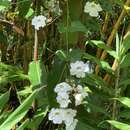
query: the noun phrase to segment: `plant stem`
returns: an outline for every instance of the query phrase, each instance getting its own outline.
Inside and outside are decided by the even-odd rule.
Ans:
[[[38,60],[38,39],[37,30],[35,28],[35,36],[34,49],[34,58],[35,64]],[[32,104],[32,107],[35,113],[36,110],[36,100],[34,100]],[[37,130],[35,128],[32,130]]]
[[[118,61],[118,66],[116,72],[115,86],[115,98],[118,98],[120,94],[119,91],[119,86],[120,72],[120,68],[119,63]],[[118,120],[118,116],[119,110],[117,109],[119,109],[117,100],[114,100],[113,104],[112,113],[112,120]],[[115,130],[115,128],[111,127],[111,130]]]
[[[37,62],[38,58],[38,41],[37,30],[35,30],[35,37],[34,50],[34,61]]]
[[[68,49],[69,43],[69,29],[68,31],[69,27],[69,4],[68,0],[66,2],[66,14],[67,12],[66,17],[66,44],[67,56],[69,52],[69,47]]]

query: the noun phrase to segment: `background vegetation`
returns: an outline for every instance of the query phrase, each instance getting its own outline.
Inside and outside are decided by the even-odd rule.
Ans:
[[[129,52],[130,46],[130,35],[129,31],[130,27],[130,6],[130,0],[90,0],[100,4],[103,10],[100,12],[99,17],[92,17],[88,14],[84,12],[84,7],[87,0],[10,0],[12,1],[4,0],[0,0],[0,130],[61,130],[65,127],[60,125],[55,125],[50,121],[48,119],[48,114],[50,109],[57,106],[54,90],[55,85],[63,81],[69,77],[69,63],[79,60],[85,61],[89,60],[94,71],[92,74],[87,74],[85,78],[79,80],[82,83],[89,95],[86,98],[83,104],[77,107],[77,116],[78,122],[76,130],[116,130],[114,129],[126,130],[130,130],[130,62],[129,58],[130,54]],[[47,17],[47,23],[45,27],[37,31],[37,35],[35,34],[35,30],[31,23],[32,18],[37,15],[43,15]],[[34,43],[38,38],[38,46],[34,49]],[[73,80],[79,82],[78,78]]]

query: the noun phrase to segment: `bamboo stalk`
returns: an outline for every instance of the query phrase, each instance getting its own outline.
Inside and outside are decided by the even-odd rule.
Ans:
[[[107,74],[104,76],[104,81],[109,82],[110,82],[111,77],[109,76],[111,75]],[[124,40],[129,34],[130,36],[130,30],[129,32],[130,28],[130,24],[129,23],[125,36],[124,34]],[[117,67],[117,60],[114,60],[112,67],[112,71],[113,69],[115,71]]]
[[[103,25],[101,34],[107,33],[106,32],[108,26],[110,15],[107,13],[106,12],[105,21]],[[102,50],[103,49],[98,48],[97,51],[96,56],[99,58],[101,56]]]
[[[115,25],[114,26],[112,31],[107,41],[107,46],[111,46],[113,40],[117,31],[120,26],[120,24],[122,20],[125,16],[126,15],[126,11],[123,7],[123,9]],[[106,58],[107,54],[106,50],[105,52],[104,50],[100,58],[102,60],[104,60]],[[95,71],[98,76],[99,71],[99,67],[97,64]],[[130,3],[130,0],[127,0],[125,4],[127,7]]]

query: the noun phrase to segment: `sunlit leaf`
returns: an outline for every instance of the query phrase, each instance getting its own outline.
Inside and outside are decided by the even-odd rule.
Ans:
[[[130,125],[116,121],[112,120],[108,120],[107,122],[114,126],[116,128],[120,130],[129,130],[130,129]]]

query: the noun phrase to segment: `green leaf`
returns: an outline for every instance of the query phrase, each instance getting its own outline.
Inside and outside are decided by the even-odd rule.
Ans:
[[[87,29],[86,29],[85,25],[84,25],[79,21],[72,21],[70,26],[68,28],[62,24],[60,23],[58,27],[60,33],[65,33],[67,31],[72,33],[73,32],[82,32],[86,33]]]
[[[78,123],[75,130],[99,130],[89,125],[88,124],[81,121],[78,121]]]
[[[130,53],[127,53],[123,58],[121,62],[121,63],[120,67],[122,68],[129,67],[130,65],[130,58],[129,60],[130,56]]]
[[[6,103],[7,103],[9,99],[9,94],[10,96],[9,91],[7,91],[7,92],[0,96],[0,109],[2,109]]]
[[[28,118],[27,120],[26,120],[16,129],[19,130],[24,130],[28,124],[29,122]]]
[[[103,49],[110,55],[117,59],[118,59],[118,55],[117,55],[116,51],[113,50],[104,43],[103,41],[91,40],[92,41],[88,41],[87,40],[86,45],[89,43],[90,44],[94,44],[95,45],[99,48]]]
[[[129,48],[130,50],[130,43],[129,45],[130,38],[130,34],[128,32],[128,34],[124,40],[123,41],[121,50],[121,54],[124,55],[128,50]]]
[[[10,129],[17,123],[25,116],[33,101],[36,96],[36,95],[38,91],[34,91],[20,106],[4,121],[0,127],[0,130],[9,130]]]
[[[34,62],[36,61],[32,61],[29,65],[29,73],[28,73],[30,81],[31,81],[32,86],[36,86],[40,84],[41,84],[41,75],[42,71],[40,67],[40,61]]]
[[[64,51],[60,50],[58,50],[57,49],[56,54],[59,58],[61,60],[67,60],[67,56]]]
[[[34,10],[31,8],[30,7],[25,17],[27,19],[31,17],[34,13]]]
[[[2,11],[6,9],[6,7],[2,5],[0,5],[0,11]]]
[[[124,85],[126,85],[124,86],[130,85],[130,79],[129,78],[121,81],[120,80],[119,86]]]
[[[10,3],[8,0],[1,0],[0,2],[0,6],[4,6],[5,8],[9,7]]]
[[[18,0],[18,6],[19,16],[22,17],[26,16],[30,8],[31,2],[31,0],[23,0],[25,1],[21,0]]]
[[[93,56],[86,53],[85,53],[83,58],[87,59],[94,62],[98,65],[103,69],[112,74],[114,74],[114,72],[109,64],[110,63],[105,62],[107,61],[101,60]]]
[[[112,120],[108,120],[107,122],[114,126],[116,128],[120,130],[129,130],[130,129],[130,125],[116,121]]]
[[[72,32],[82,32],[86,33],[87,29],[86,29],[85,25],[84,25],[79,21],[73,21],[71,24],[70,29],[69,27],[71,33]]]
[[[130,109],[129,108],[122,111],[120,111],[119,115],[122,119],[122,117],[128,119],[130,119]]]
[[[122,97],[118,98],[113,98],[119,101],[123,104],[129,107],[130,107],[130,98],[125,97]]]
[[[80,49],[72,49],[72,51],[70,51],[68,57],[71,62],[74,62],[78,60],[82,60],[81,59],[84,53],[84,51]]]
[[[57,83],[58,84],[62,80],[65,68],[65,62],[63,61],[61,61],[57,58],[56,58],[53,65],[52,69],[48,76],[48,82],[47,93],[50,106],[53,107],[57,106],[56,97],[56,93],[54,93],[54,89]]]
[[[15,81],[24,80],[24,79],[28,79],[28,76],[24,74],[22,70],[17,67],[9,65],[3,64],[5,63],[0,63],[0,86],[5,85],[8,83]]]
[[[38,129],[39,126],[43,119],[46,115],[48,111],[48,109],[44,110],[40,108],[41,109],[37,111],[41,111],[38,113],[34,115],[36,116],[34,116],[32,121],[31,119],[28,123],[27,128],[34,129]]]

